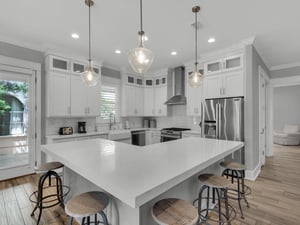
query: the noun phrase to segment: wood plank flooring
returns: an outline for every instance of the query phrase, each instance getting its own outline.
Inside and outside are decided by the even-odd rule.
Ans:
[[[275,156],[266,158],[266,165],[262,168],[262,172],[255,182],[249,181],[245,182],[252,190],[252,194],[247,197],[251,208],[248,208],[243,204],[245,219],[241,219],[237,205],[235,201],[230,201],[237,211],[236,219],[232,221],[232,225],[300,225],[300,146],[284,146],[274,145]],[[29,195],[38,187],[36,187],[38,175],[30,175],[0,182],[0,225],[36,225],[37,214],[31,218],[30,214],[33,208],[33,204],[28,199]],[[41,219],[40,225],[60,225],[67,224],[67,217],[60,206],[56,206],[52,208],[44,210]]]

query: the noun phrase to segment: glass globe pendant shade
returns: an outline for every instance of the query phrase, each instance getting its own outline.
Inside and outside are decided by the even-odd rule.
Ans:
[[[82,81],[83,81],[85,85],[90,86],[96,86],[100,77],[100,75],[96,73],[95,72],[93,68],[92,63],[89,63],[89,64],[84,72],[82,73],[81,74]]]
[[[199,71],[196,65],[195,68],[193,72],[189,75],[188,79],[189,85],[193,88],[198,87],[202,84],[204,77]]]
[[[144,40],[143,35],[139,35],[139,43],[140,41],[139,47],[133,49],[129,51],[128,55],[128,59],[131,66],[134,71],[138,73],[144,73],[149,69],[153,62],[154,58],[154,53],[150,50],[144,47],[143,40]]]

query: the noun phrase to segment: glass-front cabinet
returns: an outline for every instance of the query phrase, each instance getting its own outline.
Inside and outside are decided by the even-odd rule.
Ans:
[[[68,72],[69,68],[70,61],[68,59],[61,57],[51,55],[50,57],[49,55],[49,68],[50,70],[54,70],[64,72]]]
[[[236,55],[228,57],[221,58],[217,60],[211,61],[208,62],[204,64],[204,71],[206,75],[215,74],[221,72],[225,72],[237,69],[239,69],[242,67],[243,61],[242,55],[240,54],[241,55]]]

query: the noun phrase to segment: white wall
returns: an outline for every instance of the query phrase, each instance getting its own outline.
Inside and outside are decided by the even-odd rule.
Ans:
[[[284,124],[300,124],[300,100],[299,102],[300,94],[300,85],[299,85],[294,86],[274,87],[273,102],[273,107],[274,129],[279,130],[283,129]]]

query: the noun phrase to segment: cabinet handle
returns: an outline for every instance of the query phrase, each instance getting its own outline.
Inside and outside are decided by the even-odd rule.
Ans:
[[[222,88],[220,88],[220,95],[222,95]]]
[[[225,88],[223,88],[223,95],[225,95]]]

